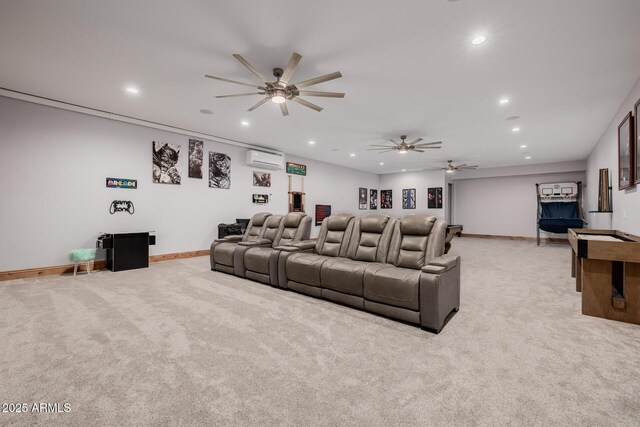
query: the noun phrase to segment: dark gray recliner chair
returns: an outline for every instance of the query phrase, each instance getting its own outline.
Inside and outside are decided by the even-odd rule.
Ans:
[[[365,310],[419,325],[423,328],[436,333],[440,331],[448,314],[459,309],[460,299],[460,257],[444,254],[446,231],[446,222],[426,215],[409,215],[397,221],[391,240],[386,263],[371,265],[364,272],[364,286]]]
[[[350,242],[344,258],[340,257],[330,258],[323,263],[320,272],[320,277],[322,289],[321,293],[322,297],[336,302],[352,306],[364,310],[364,278],[365,270],[376,263],[385,263],[393,230],[397,219],[383,214],[369,214],[354,221]]]
[[[334,257],[346,255],[355,217],[351,214],[341,213],[332,215],[323,221],[317,240],[299,242],[282,249],[278,261],[278,282],[280,287],[294,290],[312,296],[321,297],[321,268],[324,262]]]
[[[234,274],[234,252],[236,247],[239,242],[255,241],[261,238],[264,231],[264,227],[267,218],[271,216],[271,213],[262,212],[254,215],[249,222],[243,235],[231,235],[224,238],[215,240],[211,245],[210,254],[210,259],[211,269],[231,274]]]
[[[309,239],[311,228],[311,217],[301,212],[292,212],[284,216],[280,224],[275,237],[269,246],[249,247],[244,254],[244,259],[242,264],[244,268],[243,276],[269,285],[278,286],[277,266],[278,258],[282,249],[293,243]],[[241,265],[237,261],[236,266]]]

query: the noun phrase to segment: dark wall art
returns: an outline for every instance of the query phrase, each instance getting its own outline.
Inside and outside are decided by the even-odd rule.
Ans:
[[[153,183],[181,184],[181,147],[178,145],[153,141]]]
[[[634,167],[633,144],[634,140],[633,135],[633,117],[630,111],[618,127],[618,176],[619,180],[618,187],[620,191],[631,187],[634,182]]]
[[[287,162],[286,165],[286,173],[291,174],[306,176],[307,172],[307,166],[305,165],[295,163],[291,162]]]
[[[267,204],[269,201],[269,195],[267,194],[253,194],[252,197],[252,202],[256,204]]]
[[[634,142],[635,140],[634,149],[634,156],[635,184],[640,186],[640,134],[638,114],[640,109],[640,100],[638,100],[634,107],[635,122],[634,133]]]
[[[414,189],[403,189],[402,192],[402,208],[405,209],[416,209],[416,190]]]
[[[271,187],[271,173],[266,172],[254,171],[253,172],[253,184],[254,186],[263,187]]]
[[[366,210],[367,208],[367,188],[361,188],[363,187],[359,188],[359,209],[362,210]]]
[[[442,187],[435,187],[431,188],[428,188],[428,192],[427,196],[428,206],[429,209],[440,209],[443,207],[442,202],[442,195],[443,191]]]
[[[377,200],[378,196],[378,192],[376,189],[372,189],[370,190],[369,199],[370,199],[369,204],[370,209],[375,210],[377,209],[377,204],[378,204]]]
[[[381,190],[380,193],[380,205],[381,209],[391,209],[393,208],[392,201],[392,190]]]
[[[189,139],[189,167],[188,174],[189,178],[195,178],[202,179],[203,151],[203,141],[193,139]]]
[[[331,215],[331,205],[315,205],[315,224],[316,226],[320,226],[325,218]]]
[[[231,177],[230,174],[231,160],[229,156],[223,153],[209,152],[209,188],[230,189],[230,181]]]

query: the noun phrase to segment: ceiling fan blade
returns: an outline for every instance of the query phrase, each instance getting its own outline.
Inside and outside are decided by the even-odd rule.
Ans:
[[[418,138],[413,141],[406,143],[409,145],[417,145],[415,144],[423,140],[422,138]]]
[[[466,164],[460,164],[462,165],[453,166],[457,169],[463,168],[467,166]]]
[[[440,149],[443,147],[439,146],[417,146],[414,148],[425,149]]]
[[[235,58],[254,74],[255,76],[259,78],[261,82],[267,82],[268,80],[265,76],[258,71],[240,55],[238,54],[233,54],[234,58]]]
[[[389,141],[393,143],[397,146],[400,146],[401,144],[397,142],[393,139],[389,139]]]
[[[423,153],[424,153],[424,150],[416,149],[411,150],[413,151]]]
[[[331,80],[342,77],[342,74],[339,72],[332,73],[317,77],[293,84],[298,88],[306,87],[314,85]]]
[[[256,88],[261,88],[261,87],[254,84],[251,84],[233,80],[228,79],[220,77],[209,75],[205,75],[205,77],[222,81],[241,85]]]
[[[386,147],[382,148],[368,148],[367,151],[395,151],[395,148],[391,147]]]
[[[242,96],[259,95],[263,95],[266,93],[264,92],[253,92],[255,93],[251,93],[233,94],[229,95],[215,96],[215,98],[221,98],[238,97]]]
[[[476,169],[479,167],[477,166],[466,166],[464,167],[459,167],[459,168],[467,170]]]
[[[265,103],[270,99],[269,97],[265,97],[264,99],[260,101],[256,104],[248,109],[247,111],[252,111],[259,107]]]
[[[395,148],[392,146],[386,145],[374,144],[370,144],[370,147],[380,147]]]
[[[313,109],[319,112],[323,110],[323,108],[316,105],[312,103],[298,97],[294,97],[290,100],[312,109]]]
[[[289,80],[293,74],[297,66],[301,59],[301,55],[300,55],[294,51],[280,79],[282,81],[286,84]]]
[[[281,111],[283,116],[287,116],[289,115],[287,105],[286,107],[286,103],[281,103],[280,106]]]
[[[330,92],[316,91],[297,91],[299,95],[308,96],[329,97],[340,98],[344,98],[345,94],[345,93]]]
[[[416,144],[413,145],[417,146],[426,146],[442,144],[442,142],[440,141],[436,142],[424,143]]]

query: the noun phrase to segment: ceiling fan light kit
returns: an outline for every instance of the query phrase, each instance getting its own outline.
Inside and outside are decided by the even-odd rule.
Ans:
[[[422,138],[418,138],[408,143],[405,141],[407,137],[406,135],[401,135],[401,142],[399,143],[392,139],[389,140],[395,145],[378,145],[372,144],[367,151],[377,151],[380,153],[395,151],[401,154],[405,154],[411,151],[423,153],[425,149],[440,149],[442,142],[438,141],[438,142],[421,143]]]
[[[285,102],[289,100],[319,112],[323,110],[323,108],[301,98],[300,95],[322,97],[344,98],[345,93],[301,90],[300,89],[342,77],[341,72],[336,72],[317,77],[292,84],[288,83],[301,59],[301,55],[294,52],[291,57],[285,69],[277,68],[273,68],[273,74],[276,79],[275,81],[270,81],[239,54],[232,55],[253,74],[261,82],[261,86],[210,75],[205,75],[205,77],[222,81],[229,83],[251,87],[260,90],[260,92],[245,93],[237,94],[216,96],[216,98],[222,98],[257,95],[265,95],[263,99],[248,109],[247,111],[252,111],[259,107],[269,100],[276,104],[280,105],[283,116],[288,116],[288,109]]]

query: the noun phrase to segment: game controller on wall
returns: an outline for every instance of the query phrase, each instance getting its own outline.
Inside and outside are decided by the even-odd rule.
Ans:
[[[134,214],[135,210],[133,203],[134,202],[128,201],[119,200],[115,200],[111,203],[109,211],[111,215],[117,212],[127,212],[130,214]]]

